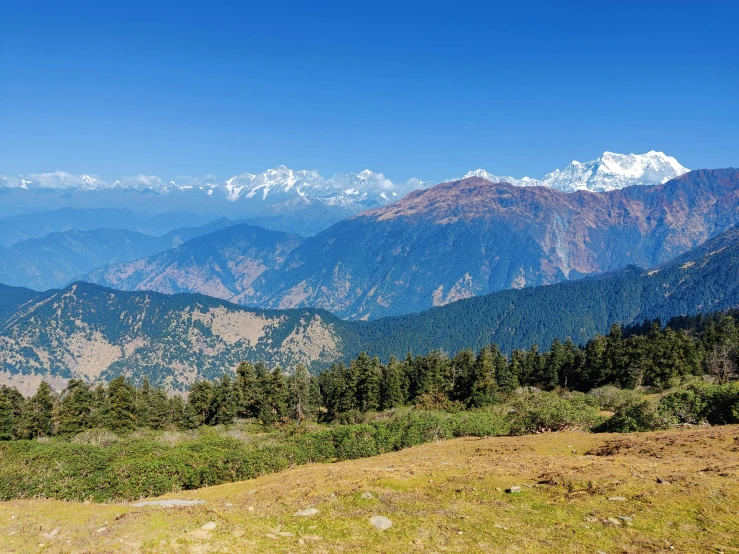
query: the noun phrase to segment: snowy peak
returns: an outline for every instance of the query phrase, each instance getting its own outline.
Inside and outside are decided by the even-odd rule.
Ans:
[[[544,186],[566,192],[581,190],[600,192],[622,189],[628,186],[662,184],[689,171],[674,158],[658,151],[651,151],[644,154],[620,154],[606,151],[596,160],[582,163],[574,160],[562,170],[557,169],[546,175],[540,180],[527,177],[520,179],[493,175],[482,169],[469,172],[464,177],[478,176],[494,182],[505,181],[517,186]]]

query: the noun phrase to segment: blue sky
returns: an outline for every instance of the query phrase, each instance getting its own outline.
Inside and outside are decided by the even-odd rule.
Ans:
[[[276,165],[319,170],[323,175],[372,168],[399,182],[412,176],[437,181],[479,167],[502,174],[539,176],[574,159],[591,160],[604,150],[641,153],[653,149],[665,151],[690,168],[739,166],[739,43],[736,32],[739,2],[488,2],[484,3],[284,2],[223,3],[215,2],[27,2],[5,2],[0,9],[0,174],[25,174],[59,170],[97,174],[106,179],[142,173],[166,178],[215,174],[219,179],[244,171],[257,172]]]

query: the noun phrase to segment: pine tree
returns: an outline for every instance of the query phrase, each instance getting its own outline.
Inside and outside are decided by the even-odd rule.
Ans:
[[[196,428],[209,423],[212,416],[213,390],[213,385],[207,381],[197,381],[191,385],[185,412],[186,425],[190,428]]]
[[[395,357],[391,356],[389,363],[381,368],[383,376],[381,384],[381,409],[385,410],[394,408],[403,404],[405,400],[402,389],[403,381],[402,371],[403,365],[399,363]]]
[[[238,393],[239,405],[238,416],[243,418],[256,417],[259,411],[258,405],[259,401],[259,391],[257,373],[253,365],[247,362],[243,362],[237,367],[236,376],[235,388]]]
[[[365,412],[378,410],[380,405],[380,384],[382,375],[380,370],[378,357],[370,358],[366,353],[362,352],[352,364],[357,383],[356,390],[357,406],[360,411]]]
[[[181,396],[177,395],[167,399],[168,419],[169,424],[176,428],[186,428],[185,413],[185,403]]]
[[[135,398],[135,388],[122,376],[111,381],[108,387],[108,395],[103,418],[105,426],[115,431],[124,431],[134,429],[137,425],[137,408]]]
[[[467,349],[459,352],[451,361],[453,380],[451,399],[467,403],[472,396],[475,379],[475,355],[472,350]]]
[[[496,367],[496,381],[498,386],[498,390],[503,394],[507,395],[514,391],[519,386],[518,379],[513,367],[513,358],[510,362],[505,361]]]
[[[94,405],[94,399],[90,386],[80,379],[70,379],[65,390],[63,391],[60,404],[58,433],[64,435],[73,435],[87,429],[91,428],[93,424],[91,416]]]
[[[146,427],[151,426],[151,419],[152,397],[153,391],[148,377],[144,376],[141,386],[135,389],[135,394],[136,414],[137,426],[142,427]]]
[[[225,373],[214,387],[212,396],[210,413],[211,413],[209,424],[229,424],[233,422],[237,415],[238,409],[238,396],[232,382],[231,378]]]
[[[311,393],[311,377],[307,369],[304,365],[299,363],[292,374],[288,379],[288,414],[300,422],[306,419],[313,419],[315,415],[317,407],[312,403],[313,397]]]
[[[287,382],[281,368],[278,365],[273,371],[268,373],[264,376],[264,380],[260,387],[262,391],[263,399],[260,406],[259,419],[265,424],[271,424],[279,421],[287,415]]]
[[[505,361],[497,346],[486,346],[477,355],[473,368],[473,381],[471,389],[471,394],[467,401],[469,406],[474,407],[479,407],[491,404],[495,402],[497,398],[496,368]]]
[[[44,381],[42,381],[36,393],[25,403],[23,417],[23,436],[30,438],[50,436],[53,434],[52,413],[54,406],[54,395],[50,386]]]
[[[164,391],[158,388],[153,388],[150,393],[150,405],[148,413],[149,421],[149,426],[153,429],[157,430],[166,429],[173,425],[170,415],[169,399]]]
[[[3,385],[0,388],[0,440],[10,440],[20,438],[22,434],[22,420],[25,401],[22,395],[17,389]]]

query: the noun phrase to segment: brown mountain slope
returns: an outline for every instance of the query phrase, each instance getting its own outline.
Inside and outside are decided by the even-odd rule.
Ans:
[[[542,187],[520,187],[473,178],[446,183],[411,193],[393,205],[368,211],[335,225],[297,247],[278,269],[264,272],[253,284],[247,303],[273,308],[312,306],[326,308],[343,317],[361,319],[413,312],[462,298],[503,289],[551,283],[620,268],[632,263],[647,268],[664,262],[739,223],[739,169],[693,171],[663,185],[631,187],[607,193],[577,192],[568,194]]]

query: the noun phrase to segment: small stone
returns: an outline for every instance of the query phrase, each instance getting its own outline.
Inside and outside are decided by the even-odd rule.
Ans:
[[[201,530],[206,531],[210,531],[215,530],[217,526],[216,522],[210,521],[212,522],[208,522],[201,526]]]
[[[607,523],[608,522],[616,526],[620,526],[621,525],[621,521],[615,518],[611,517],[609,518],[607,518]]]
[[[516,494],[521,493],[521,487],[519,486],[512,486],[506,490],[507,493],[512,494]]]
[[[299,545],[304,545],[305,543],[305,541],[301,538],[302,539],[298,539],[298,541],[297,541]]]
[[[462,531],[458,531],[458,534],[461,535],[464,533]]]
[[[247,510],[249,513],[253,513],[255,510],[256,509],[252,506],[249,506],[247,509]]]
[[[237,538],[243,537],[245,533],[243,530],[239,529],[233,531],[232,535]]]
[[[367,491],[363,493],[362,492],[361,498],[368,499],[373,499],[374,497],[374,496],[371,492]]]
[[[618,518],[619,519],[626,522],[633,522],[633,518],[632,518],[628,516],[617,516]]]
[[[615,496],[613,497],[609,497],[608,500],[611,501],[625,502],[627,499],[624,497],[619,496]]]
[[[46,539],[49,540],[53,539],[57,535],[58,535],[60,531],[60,527],[58,527],[47,533],[42,533],[41,536]]]
[[[417,538],[413,540],[413,544],[418,545],[422,545],[422,540],[419,538]]]
[[[308,508],[294,513],[293,515],[297,517],[310,517],[315,515],[319,513],[319,510],[315,508]]]
[[[376,515],[369,518],[369,523],[378,529],[383,531],[389,529],[393,525],[391,520],[383,516]]]
[[[97,528],[96,533],[101,533],[106,531],[107,529],[106,527],[102,527],[98,529]]]
[[[659,484],[669,485],[671,484],[669,481],[661,479],[662,478],[657,478],[656,481]]]

